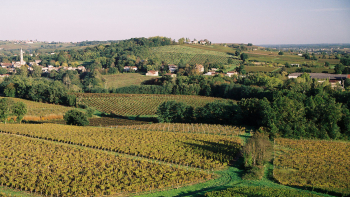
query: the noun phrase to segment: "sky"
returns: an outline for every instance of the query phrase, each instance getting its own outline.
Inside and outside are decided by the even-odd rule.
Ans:
[[[120,40],[138,37],[165,36],[177,40],[182,37],[193,39],[207,39],[214,43],[240,43],[267,44],[307,44],[330,43],[350,43],[350,0],[256,0],[132,0],[7,0],[0,0],[1,4],[0,31],[0,40],[29,40],[50,41],[73,42],[89,40]]]

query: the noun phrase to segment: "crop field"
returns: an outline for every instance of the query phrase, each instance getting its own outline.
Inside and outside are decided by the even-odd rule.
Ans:
[[[274,160],[274,178],[280,183],[285,185],[306,187],[319,189],[331,192],[335,192],[339,195],[350,195],[350,143],[346,142],[327,141],[315,140],[296,140],[279,138],[275,140],[275,151],[277,156]]]
[[[89,126],[111,127],[120,126],[133,125],[135,126],[144,124],[148,124],[148,122],[144,121],[131,120],[127,119],[116,118],[106,117],[99,117],[97,118],[89,118]],[[66,124],[65,120],[61,119],[59,120],[53,120],[43,121],[39,121],[37,122],[44,123],[63,124],[63,125]]]
[[[161,78],[159,77],[151,77],[147,76],[137,73],[120,73],[122,74],[103,75],[103,77],[105,80],[106,88],[118,88],[125,87],[133,85],[140,85],[145,81],[157,78]]]
[[[170,187],[175,184],[179,185],[193,182],[209,178],[211,175],[202,172],[171,167],[171,166],[152,163],[144,161],[138,161],[90,149],[91,150],[64,145],[60,145],[40,140],[30,139],[23,137],[0,134],[0,184],[11,188],[18,189],[47,196],[69,196],[114,195],[124,192],[137,192],[146,191],[152,188],[159,188]]]
[[[335,72],[334,69],[332,69],[325,67],[313,67],[307,68],[309,67],[304,67],[305,69],[310,70],[311,70],[312,73],[323,73],[321,72],[333,73]],[[286,71],[290,73],[294,72],[299,68],[293,67],[291,68],[286,68]]]
[[[273,63],[284,64],[287,62],[291,64],[293,63],[296,64],[300,64],[307,63],[309,64],[313,62],[316,64],[325,65],[323,64],[327,61],[331,64],[337,64],[341,61],[338,59],[339,60],[333,59],[326,59],[310,60],[306,59],[303,57],[293,54],[294,55],[285,53],[285,55],[278,55],[277,52],[273,52],[267,51],[258,50],[256,51],[248,51],[244,53],[247,53],[249,57],[248,60],[253,60],[259,62],[266,62]]]
[[[53,117],[50,119],[54,119],[55,116],[59,117],[63,118],[62,117],[65,113],[66,112],[72,109],[72,108],[59,105],[44,103],[26,100],[25,99],[6,97],[0,97],[0,99],[3,98],[7,98],[15,102],[22,102],[26,104],[28,112],[24,118],[24,120],[30,120],[34,118],[40,120],[40,117]]]
[[[257,66],[245,66],[245,68],[243,68],[247,71],[245,72],[271,72],[279,68],[277,67],[273,67]]]
[[[210,134],[217,135],[233,136],[237,136],[245,133],[245,128],[243,127],[229,126],[222,125],[202,124],[195,124],[175,123],[157,123],[153,124],[147,124],[131,125],[119,127],[119,128],[132,129],[142,130],[157,131],[171,132],[188,133]]]
[[[220,52],[228,54],[233,54],[237,51],[234,48],[222,46],[222,45],[215,44],[209,45],[204,45],[194,44],[196,45],[190,44],[185,44],[184,46],[190,47],[192,48],[205,50],[212,51]]]
[[[63,125],[51,124],[7,124],[0,127],[0,132],[4,133],[15,134],[68,143],[111,151],[154,159],[179,164],[206,169],[220,168],[227,165],[239,151],[241,146],[241,140],[237,137],[201,134],[168,132],[125,129],[114,129],[91,127],[84,127]]]
[[[213,102],[218,100],[223,101],[228,101],[227,99],[223,99],[211,97],[198,96],[190,95],[167,95],[145,94],[111,94],[89,93],[82,94],[76,94],[77,98],[76,102],[77,106],[82,105],[93,107],[102,112],[108,113],[112,113],[118,115],[124,116],[139,115],[155,115],[160,104],[167,101],[172,101],[183,102],[194,107],[201,107],[210,102]]]
[[[215,50],[208,50],[199,48],[195,48],[187,45],[186,46],[182,45],[169,45],[171,46],[154,47],[149,50],[147,54],[141,54],[142,58],[157,58],[162,61],[172,64],[178,64],[181,59],[186,63],[192,64],[199,63],[197,64],[204,63],[208,59],[213,63],[222,63],[227,64],[227,58],[231,56],[227,54],[227,53]]]
[[[276,188],[257,186],[242,186],[240,187],[236,187],[230,188],[226,190],[209,192],[204,196],[209,197],[227,197],[231,196],[242,197],[249,197],[253,196],[266,197],[278,197],[283,196],[304,197],[319,197],[324,195],[322,195],[314,194],[286,188]]]

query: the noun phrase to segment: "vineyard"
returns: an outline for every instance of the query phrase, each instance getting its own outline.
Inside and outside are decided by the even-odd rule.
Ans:
[[[240,197],[249,197],[253,196],[266,197],[279,197],[283,196],[304,197],[319,197],[324,195],[321,195],[313,194],[306,192],[302,192],[297,190],[289,189],[275,188],[256,186],[245,186],[241,187],[235,187],[227,189],[228,190],[210,192],[206,193],[205,197],[227,197],[231,196]]]
[[[198,167],[204,169],[214,169],[226,166],[234,157],[239,152],[241,145],[241,140],[237,137],[233,137],[214,135],[183,133],[138,130],[116,129],[89,127],[70,126],[66,125],[44,124],[27,125],[21,124],[8,124],[1,127],[0,132],[27,136],[84,146],[111,151],[138,156],[194,167]]]
[[[124,116],[137,115],[155,115],[160,104],[167,101],[172,101],[183,102],[195,108],[198,107],[203,107],[205,104],[219,100],[226,101],[226,99],[191,95],[167,95],[145,94],[119,94],[87,93],[80,93],[75,95],[77,96],[76,102],[77,106],[82,105],[93,107],[102,112],[108,113],[112,113],[118,115]]]
[[[132,129],[142,130],[157,131],[169,132],[190,133],[212,134],[215,135],[236,136],[240,135],[245,133],[245,128],[243,127],[229,126],[222,125],[202,124],[195,124],[173,123],[157,123],[155,124],[144,124],[134,125],[120,126],[117,128]]]
[[[155,47],[148,49],[150,50],[139,55],[144,59],[148,58],[152,58],[150,59],[156,58],[162,61],[172,64],[178,64],[182,58],[185,63],[192,64],[196,64],[196,63],[200,64],[204,63],[208,58],[211,63],[220,63],[227,64],[228,57],[231,56],[226,53],[213,50],[208,50],[204,49],[196,48],[180,45],[168,45],[170,46]]]
[[[97,126],[106,127],[115,126],[136,125],[148,124],[148,122],[144,121],[131,120],[127,119],[123,119],[107,117],[103,117],[99,118],[89,118],[89,126]],[[61,119],[62,120],[55,120],[43,121],[39,121],[42,123],[64,124],[66,124],[65,120]]]
[[[7,98],[14,101],[15,102],[22,102],[26,104],[28,112],[27,113],[24,119],[30,119],[31,116],[40,117],[48,117],[51,115],[65,115],[63,114],[71,109],[72,108],[59,105],[43,103],[39,102],[31,101],[23,99],[17,98],[5,97]],[[2,98],[6,98],[4,97],[0,97],[0,99]]]
[[[343,142],[303,140],[280,139],[276,139],[275,151],[277,155],[274,161],[274,178],[283,185],[299,186],[322,189],[327,191],[339,193],[343,195],[350,195],[350,143]]]
[[[9,135],[0,134],[0,185],[48,196],[80,196],[103,195],[113,195],[123,192],[140,192],[158,188],[162,188],[191,183],[210,178],[211,175],[203,172],[187,170],[143,161],[137,161],[105,153],[101,151],[89,150],[63,145],[58,145],[53,143]]]

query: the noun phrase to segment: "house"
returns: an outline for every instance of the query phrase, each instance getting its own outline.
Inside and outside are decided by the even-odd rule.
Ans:
[[[169,76],[173,78],[174,78],[178,75],[171,73],[166,73],[165,76]]]
[[[195,68],[198,72],[203,73],[204,71],[204,66],[199,64],[200,65],[196,65]]]
[[[178,68],[178,66],[172,64],[168,64],[169,71],[171,72],[175,72]]]
[[[234,75],[238,75],[238,72],[236,71],[231,71],[227,72],[226,76],[231,77]]]
[[[11,75],[7,74],[2,74],[4,75],[0,75],[0,78],[9,77]]]
[[[131,70],[131,69],[135,71],[137,71],[137,67],[135,66],[124,66],[124,71],[127,72]]]
[[[147,76],[159,76],[158,71],[152,70],[151,70],[147,72],[146,75]]]
[[[202,40],[201,41],[200,39],[199,44],[205,45],[206,43],[206,41]]]
[[[190,42],[193,44],[198,44],[198,42],[195,38],[193,41]]]
[[[338,74],[320,73],[307,73],[309,74],[311,79],[318,79],[318,82],[323,82],[328,79],[332,87],[335,87],[340,84],[341,85],[343,80],[347,79],[348,77],[350,80],[350,75],[346,74]],[[290,73],[288,77],[289,79],[294,78],[296,78],[303,74],[304,73]]]
[[[79,66],[78,65],[77,70],[80,70],[82,72],[86,72],[86,68],[83,66]]]
[[[299,67],[301,65],[299,64],[290,64],[291,66],[295,66]]]
[[[35,60],[35,62],[38,66],[41,62],[41,60]]]
[[[215,76],[217,73],[218,75],[218,73],[212,71],[208,72],[202,75],[211,76]]]
[[[1,67],[4,68],[8,68],[12,67],[12,63],[1,63]]]

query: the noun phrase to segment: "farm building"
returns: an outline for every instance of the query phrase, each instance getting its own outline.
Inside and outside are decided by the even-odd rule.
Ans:
[[[322,82],[325,80],[329,80],[330,83],[332,87],[334,87],[338,85],[341,85],[343,80],[347,79],[348,77],[350,80],[350,75],[346,74],[338,74],[320,73],[308,73],[312,79],[316,79],[320,80],[317,82]],[[304,73],[290,73],[288,77],[289,79],[294,78],[296,78],[303,74]]]
[[[137,67],[135,66],[124,66],[124,71],[128,72],[129,70],[130,72],[130,68],[131,69],[135,71],[137,71]]]
[[[169,64],[168,67],[170,72],[175,72],[178,68],[178,66],[171,64]]]
[[[234,75],[238,75],[238,72],[236,71],[231,71],[227,72],[226,76],[231,77]]]
[[[151,70],[147,72],[146,75],[147,76],[159,76],[158,71],[152,70]]]

